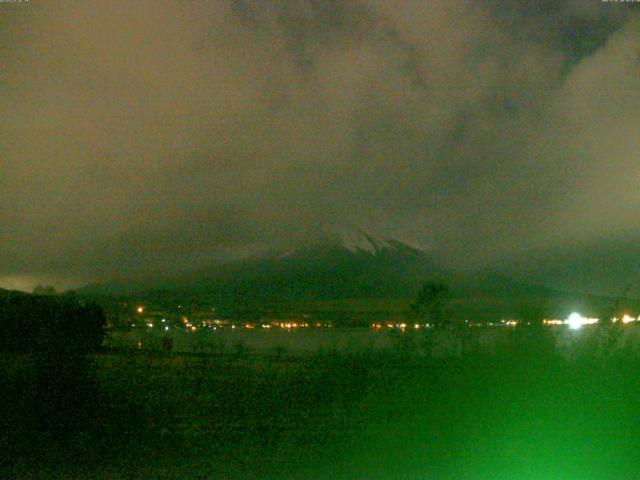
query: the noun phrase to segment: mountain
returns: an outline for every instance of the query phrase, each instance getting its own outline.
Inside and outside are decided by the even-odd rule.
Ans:
[[[292,313],[314,312],[324,317],[358,319],[396,317],[404,312],[424,281],[439,281],[447,283],[451,291],[451,316],[461,319],[494,320],[505,318],[540,319],[544,317],[564,317],[574,310],[591,315],[608,315],[619,306],[615,298],[573,293],[544,286],[543,282],[533,283],[514,279],[508,275],[490,270],[467,272],[455,272],[442,267],[428,252],[394,239],[375,236],[360,228],[326,232],[292,249],[205,268],[163,279],[155,278],[140,282],[112,282],[79,290],[78,294],[130,296],[168,309],[180,304],[200,308],[215,305],[220,315],[243,316],[249,313],[268,316]]]
[[[584,292],[617,297],[629,297],[640,298],[640,237],[600,239],[596,241],[577,241],[561,248],[528,250],[503,259],[495,268],[504,274],[528,282],[543,283],[555,289]]]
[[[261,300],[289,301],[302,298],[325,300],[352,298],[409,297],[424,278],[432,278],[446,274],[426,252],[396,240],[377,237],[360,230],[347,230],[339,233],[329,232],[302,243],[295,248],[281,252],[272,252],[259,256],[204,268],[186,273],[163,278],[145,279],[141,281],[113,282],[92,285],[79,289],[78,293],[124,294],[147,290],[162,290],[166,289],[217,292],[222,296],[243,294]]]

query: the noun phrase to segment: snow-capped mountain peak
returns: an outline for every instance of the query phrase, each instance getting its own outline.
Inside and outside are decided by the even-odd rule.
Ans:
[[[277,255],[282,259],[304,255],[308,255],[310,250],[316,252],[320,249],[324,251],[328,248],[342,250],[354,254],[366,254],[375,256],[383,252],[419,252],[426,255],[425,251],[421,248],[387,236],[377,235],[358,226],[350,225],[333,225],[320,227],[308,235],[304,241],[289,250]]]
[[[385,248],[392,249],[396,248],[392,240],[374,236],[357,227],[344,229],[337,233],[337,240],[341,246],[354,253],[361,252],[367,252],[373,254]]]

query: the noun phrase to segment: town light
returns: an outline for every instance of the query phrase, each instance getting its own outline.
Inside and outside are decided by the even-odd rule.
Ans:
[[[625,314],[622,319],[622,323],[626,324],[629,323],[636,321],[636,319],[632,317],[627,314]]]

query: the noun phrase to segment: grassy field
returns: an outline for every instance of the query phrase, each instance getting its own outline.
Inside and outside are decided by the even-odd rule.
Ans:
[[[469,351],[462,355],[436,357],[416,354],[418,343],[431,341],[428,336],[400,339],[394,347],[384,351],[336,352],[297,356],[265,355],[238,352],[222,355],[148,354],[98,354],[86,360],[2,356],[0,449],[3,453],[0,474],[1,478],[26,478],[327,479],[461,479],[480,480],[631,479],[640,477],[640,457],[636,451],[640,438],[640,357],[635,343],[621,342],[616,330],[586,329],[574,333],[572,348],[561,347],[549,332],[513,331],[495,348]]]

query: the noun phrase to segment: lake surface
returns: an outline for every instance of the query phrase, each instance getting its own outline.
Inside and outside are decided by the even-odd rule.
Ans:
[[[365,328],[300,329],[288,331],[281,329],[236,329],[202,330],[192,334],[175,328],[166,332],[156,329],[136,329],[129,332],[112,332],[104,343],[114,348],[151,351],[163,349],[163,343],[170,342],[172,351],[190,353],[211,353],[288,354],[301,355],[335,351],[335,352],[352,353],[402,348],[419,355],[446,356],[457,356],[470,351],[490,352],[497,348],[514,335],[527,335],[527,331],[519,331],[506,327],[462,329],[456,332],[426,330],[416,331],[383,330],[378,332]],[[609,352],[621,349],[640,353],[640,328],[634,325],[618,329],[586,327],[579,330],[572,330],[566,327],[547,327],[546,331],[558,350],[565,356],[578,355],[583,347],[595,351],[605,349]]]

